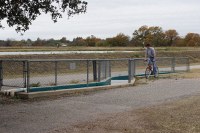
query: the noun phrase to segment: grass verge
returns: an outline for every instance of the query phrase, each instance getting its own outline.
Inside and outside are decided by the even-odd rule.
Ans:
[[[188,72],[177,73],[171,74],[170,73],[169,78],[180,78],[178,79],[183,78],[187,78],[191,79],[191,78],[195,79],[196,78],[200,78],[200,69],[193,69]]]

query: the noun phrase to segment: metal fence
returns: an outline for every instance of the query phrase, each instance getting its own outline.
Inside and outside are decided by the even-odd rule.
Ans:
[[[17,88],[27,88],[27,93],[31,87],[37,87],[54,86],[76,84],[87,84],[102,81],[111,77],[122,76],[128,76],[127,83],[132,81],[132,79],[139,74],[144,73],[146,66],[144,59],[140,58],[132,58],[130,59],[94,59],[90,60],[86,59],[78,60],[80,59],[68,60],[61,59],[53,60],[12,60],[0,60],[0,89],[3,90]],[[158,58],[157,63],[160,72],[172,72],[185,71],[189,71],[189,58]]]

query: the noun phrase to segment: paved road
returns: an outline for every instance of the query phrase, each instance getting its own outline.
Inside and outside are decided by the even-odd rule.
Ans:
[[[43,133],[64,127],[68,127],[79,122],[89,121],[94,119],[114,113],[122,112],[135,109],[142,107],[147,106],[158,104],[185,96],[191,95],[195,94],[200,93],[200,79],[182,79],[178,80],[172,79],[160,79],[162,80],[151,81],[147,84],[124,88],[114,89],[102,91],[97,92],[86,95],[82,95],[74,97],[62,97],[57,99],[51,100],[46,100],[34,102],[19,103],[7,105],[0,105],[0,133],[37,133],[41,132]]]

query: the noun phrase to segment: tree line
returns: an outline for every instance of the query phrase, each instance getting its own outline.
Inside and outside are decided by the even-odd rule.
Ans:
[[[165,31],[161,28],[163,27],[155,26],[151,26],[149,27],[145,25],[134,31],[131,37],[122,33],[120,33],[113,37],[109,38],[103,39],[96,37],[93,35],[90,36],[85,38],[81,37],[77,37],[75,38],[71,41],[64,37],[61,38],[56,40],[52,38],[50,39],[42,39],[38,38],[34,41],[30,39],[17,41],[17,40],[10,39],[4,40],[0,40],[0,46],[58,46],[56,47],[63,46],[76,46],[97,47],[125,47],[127,46],[142,47],[146,44],[149,43],[156,47],[171,46],[182,47],[180,46],[187,47],[191,47],[200,46],[200,34],[196,33],[189,33],[185,36],[183,37],[179,36],[179,33],[174,29],[170,29]]]

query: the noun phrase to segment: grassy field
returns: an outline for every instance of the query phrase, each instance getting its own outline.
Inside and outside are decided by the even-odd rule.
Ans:
[[[83,58],[120,58],[129,57],[127,58],[136,57],[144,57],[144,48],[140,47],[62,47],[58,48],[54,47],[0,47],[0,52],[27,52],[46,51],[139,51],[141,52],[133,53],[116,53],[92,54],[72,54],[58,55],[54,54],[46,55],[28,55],[22,56],[24,55],[10,56],[0,56],[0,58],[29,58],[27,59],[36,58],[71,58],[69,59],[74,58],[74,59],[78,58],[82,59]],[[194,60],[195,59],[200,57],[200,47],[156,47],[157,56],[162,57],[169,57],[176,56],[180,57],[181,56],[185,56],[189,57]]]

